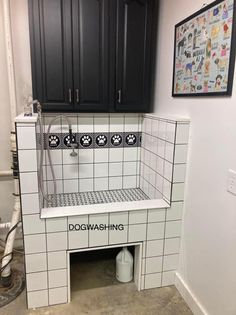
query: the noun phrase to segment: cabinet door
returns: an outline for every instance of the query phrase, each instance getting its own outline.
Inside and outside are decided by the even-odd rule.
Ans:
[[[33,82],[33,97],[39,100],[43,105],[43,109],[50,110],[73,110],[73,94],[72,59],[72,39],[71,16],[71,0],[29,0],[29,11],[30,25],[31,47],[32,70]]]
[[[149,111],[150,99],[150,82],[151,78],[150,67],[151,40],[152,22],[152,0],[117,0],[117,34],[116,53],[117,57],[116,62],[116,111],[134,111],[145,112]]]
[[[108,111],[108,17],[108,0],[73,0],[73,55],[74,77],[74,87],[75,109],[78,111]]]

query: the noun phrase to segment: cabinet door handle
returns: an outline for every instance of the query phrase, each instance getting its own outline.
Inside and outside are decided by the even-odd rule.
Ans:
[[[68,93],[69,103],[73,102],[72,101],[72,90],[70,89],[69,88]]]
[[[120,103],[121,103],[121,90],[122,89],[118,90],[118,97],[117,102]]]
[[[76,101],[78,104],[80,100],[79,97],[79,89],[76,89]]]

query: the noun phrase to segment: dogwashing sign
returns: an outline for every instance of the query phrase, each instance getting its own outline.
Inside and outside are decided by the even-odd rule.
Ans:
[[[69,224],[69,231],[85,231],[89,230],[94,231],[114,230],[119,231],[123,231],[124,229],[124,225],[122,224]]]

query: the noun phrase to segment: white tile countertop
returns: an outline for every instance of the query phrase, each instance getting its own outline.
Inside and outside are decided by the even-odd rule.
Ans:
[[[170,208],[170,205],[162,199],[150,199],[152,200],[147,200],[124,202],[120,202],[101,204],[86,205],[74,206],[70,206],[47,208],[42,208],[41,215],[41,219],[55,218],[60,217],[65,217],[82,215],[95,214],[108,213],[128,211],[148,209],[157,209]]]

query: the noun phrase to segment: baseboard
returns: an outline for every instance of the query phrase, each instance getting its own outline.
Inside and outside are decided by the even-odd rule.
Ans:
[[[207,312],[198,300],[194,295],[188,286],[184,281],[178,272],[177,271],[175,278],[175,285],[178,290],[185,301],[186,302],[193,313],[195,315],[209,315]]]

